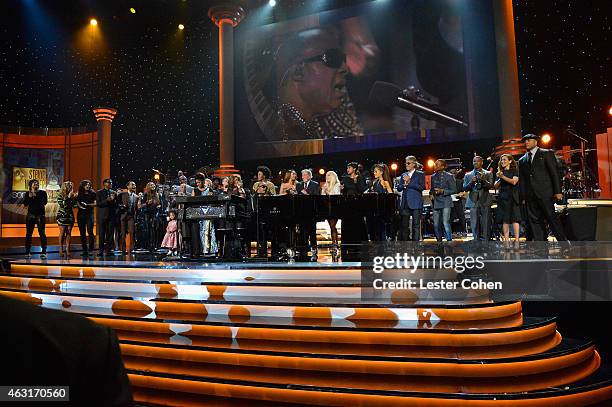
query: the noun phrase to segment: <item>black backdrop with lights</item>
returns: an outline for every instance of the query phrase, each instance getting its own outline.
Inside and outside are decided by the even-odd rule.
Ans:
[[[191,171],[203,165],[216,165],[218,158],[218,100],[217,29],[207,17],[208,1],[168,0],[163,2],[115,0],[108,1],[54,0],[13,0],[0,3],[0,119],[0,125],[43,127],[65,127],[93,124],[92,105],[107,105],[118,109],[119,113],[113,125],[112,175],[121,184],[132,178],[142,183],[152,175],[150,168],[172,171],[180,168]],[[571,140],[561,133],[568,124],[588,138],[611,124],[608,116],[610,80],[609,69],[610,20],[609,1],[517,1],[514,5],[523,128],[535,132],[552,131],[556,145],[570,144]],[[314,4],[328,9],[356,4],[352,1],[279,0],[265,23],[311,14]],[[485,154],[495,143],[486,141],[481,143],[437,146],[435,150],[424,146],[410,150],[422,159],[434,154],[441,156],[463,154],[465,162],[473,150]],[[402,158],[405,154],[393,149],[349,154],[328,158],[326,165],[341,166],[348,159],[389,161]],[[84,41],[80,37],[93,15],[99,20],[99,41]],[[309,157],[274,164],[280,167],[316,165]],[[250,2],[252,12],[267,1]],[[178,33],[177,24],[185,23],[185,31]],[[130,7],[137,9],[135,15],[129,12]]]

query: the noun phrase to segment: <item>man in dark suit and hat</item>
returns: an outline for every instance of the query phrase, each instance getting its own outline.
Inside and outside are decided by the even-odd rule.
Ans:
[[[549,225],[550,229],[558,241],[568,241],[566,237],[554,209],[554,202],[562,199],[561,186],[554,151],[538,147],[539,136],[533,134],[527,134],[521,138],[525,145],[527,152],[519,161],[519,182],[522,200],[525,206],[528,222],[534,241],[547,241],[546,227],[544,221]]]

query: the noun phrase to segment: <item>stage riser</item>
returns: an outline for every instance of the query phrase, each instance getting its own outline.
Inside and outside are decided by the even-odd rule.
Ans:
[[[600,368],[600,357],[591,342],[562,340],[554,318],[523,317],[521,302],[492,303],[486,290],[466,292],[432,301],[432,291],[399,291],[378,300],[361,300],[361,269],[337,265],[328,268],[236,267],[220,265],[167,268],[150,263],[149,267],[122,267],[100,263],[85,265],[76,260],[71,265],[12,264],[9,275],[0,276],[0,293],[45,307],[81,314],[116,331],[137,403],[173,406],[220,405],[287,405],[293,403],[309,405],[402,406],[491,405],[494,398],[508,399],[494,405],[579,405],[612,397],[610,384],[574,389],[571,384],[592,376]],[[423,270],[421,276],[434,279],[455,277],[454,273]],[[543,398],[533,396],[544,389]]]
[[[426,377],[433,379],[427,383],[441,383],[450,378],[479,378],[483,379],[502,378],[512,378],[516,379],[520,376],[529,376],[531,381],[539,374],[555,374],[562,384],[563,370],[586,364],[596,359],[596,353],[593,346],[566,355],[541,359],[510,363],[464,363],[436,361],[417,361],[413,362],[357,360],[346,358],[324,358],[259,355],[225,352],[215,352],[181,349],[173,349],[148,346],[141,346],[122,344],[121,349],[124,356],[135,364],[141,363],[146,365],[150,359],[155,366],[155,360],[166,361],[169,367],[173,365],[180,374],[191,375],[188,369],[181,371],[184,364],[190,364],[195,370],[200,365],[205,369],[211,368],[210,372],[222,372],[225,368],[236,372],[238,365],[242,375],[246,376],[247,370],[251,369],[251,380],[273,375],[279,380],[287,380],[284,376],[288,372],[317,380],[346,379],[340,376],[325,376],[325,372],[336,373],[349,373],[359,375],[388,375],[389,380],[394,379],[393,375]],[[374,382],[377,387],[383,386],[380,380],[364,380],[359,386],[368,386],[369,381]],[[414,380],[405,380],[404,386],[414,386]],[[275,373],[276,369],[288,371]],[[148,370],[142,368],[130,367],[134,369]],[[403,391],[422,391],[420,390],[407,390]]]
[[[373,302],[362,300],[362,291],[360,287],[291,287],[200,285],[170,284],[118,283],[86,281],[69,281],[57,279],[36,279],[17,277],[0,277],[0,289],[14,289],[26,291],[45,292],[101,297],[142,299],[149,301],[157,299],[170,299],[188,301],[212,301],[262,303],[300,303],[309,305],[314,303],[333,304],[355,304]],[[384,290],[375,302],[380,305],[408,304],[426,300],[433,301],[460,301],[487,300],[490,293],[486,290],[459,289],[455,290]]]
[[[408,358],[419,359],[427,359],[431,358],[453,360],[484,360],[518,358],[550,351],[561,343],[562,339],[559,333],[529,342],[494,347],[490,346],[451,347],[439,346],[402,346],[350,344],[310,343],[202,337],[192,335],[155,333],[115,329],[122,344],[142,346],[158,346],[162,348],[193,349],[199,349],[209,351],[222,351],[235,352],[240,351],[245,354],[264,354],[276,356],[292,355],[299,357],[332,357],[360,359],[403,361]]]
[[[337,392],[330,388],[320,391],[315,388],[308,390],[279,388],[201,381],[196,382],[188,380],[150,376],[132,373],[129,377],[135,389],[135,397],[137,401],[186,406],[207,405],[207,396],[217,396],[222,395],[227,398],[232,398],[240,405],[249,405],[250,401],[265,401],[265,403],[298,403],[302,405],[337,406],[358,406],[379,407],[398,406],[453,407],[458,405],[481,406],[539,406],[571,407],[588,405],[604,401],[612,396],[612,389],[608,388],[585,391],[563,397],[531,398],[528,394],[509,397],[503,395],[494,400],[492,395],[479,400],[470,399],[467,395],[444,398],[435,395],[427,396],[411,395],[397,396],[389,395],[357,394]],[[173,404],[173,395],[179,396],[180,404]],[[160,393],[167,397],[159,397]],[[460,389],[456,393],[463,393]]]

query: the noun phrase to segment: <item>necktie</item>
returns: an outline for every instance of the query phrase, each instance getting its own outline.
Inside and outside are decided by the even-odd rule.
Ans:
[[[529,159],[529,163],[531,164],[533,155],[531,151],[528,152]]]

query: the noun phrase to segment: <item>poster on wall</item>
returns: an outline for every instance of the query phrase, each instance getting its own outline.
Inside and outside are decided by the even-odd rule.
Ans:
[[[40,189],[47,191],[49,203],[46,207],[47,222],[53,222],[57,209],[56,197],[64,177],[64,149],[37,149],[15,148],[5,148],[3,156],[4,173],[7,177],[2,195],[2,224],[24,224],[27,210],[23,205],[23,200],[28,190],[28,183],[33,179],[39,180]]]

